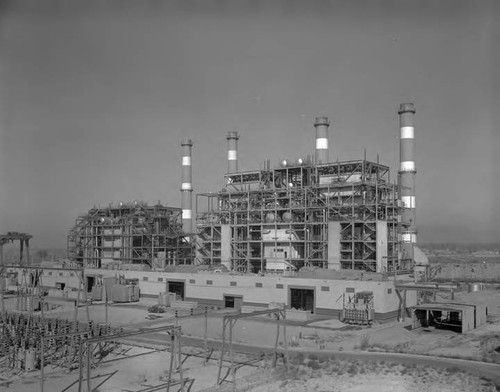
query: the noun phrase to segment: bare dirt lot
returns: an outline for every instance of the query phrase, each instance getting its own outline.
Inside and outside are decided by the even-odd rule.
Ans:
[[[281,367],[275,371],[269,370],[269,363],[259,362],[255,364],[261,368],[243,366],[236,372],[238,390],[267,391],[421,391],[495,391],[494,385],[488,380],[453,367],[443,368],[425,367],[425,362],[419,365],[398,363],[394,361],[376,361],[332,358],[330,353],[384,351],[480,360],[492,363],[500,363],[500,324],[490,323],[464,335],[449,331],[408,330],[409,320],[367,327],[349,326],[335,319],[311,322],[307,325],[287,325],[287,342],[291,351],[290,369],[286,371]],[[127,352],[130,357],[101,364],[92,371],[93,385],[97,385],[106,375],[113,374],[98,391],[113,391],[136,390],[164,382],[169,363],[169,352],[147,352],[145,348],[133,347]],[[186,354],[200,352],[201,348],[188,348],[186,342],[201,342],[204,335],[204,316],[175,320],[173,311],[157,314],[157,319],[149,319],[147,308],[156,301],[142,301],[138,303],[108,306],[108,320],[110,324],[133,328],[151,327],[176,324],[181,325],[185,343],[183,350]],[[273,347],[277,326],[269,317],[238,320],[233,331],[233,342],[249,346],[257,346],[256,355],[260,347]],[[196,378],[191,391],[214,390],[217,378],[217,363],[214,359],[205,366],[201,357],[191,356],[184,362],[185,376]],[[7,392],[39,391],[39,374],[34,372],[18,378],[13,373],[12,382],[1,385]],[[60,391],[78,379],[77,371],[69,373],[55,369],[46,369],[54,371],[47,376],[45,391]],[[220,341],[222,337],[222,318],[224,310],[207,318],[207,337],[211,342]],[[489,302],[492,310],[500,304],[500,290],[473,293],[477,300]],[[105,308],[101,303],[89,306],[89,318],[95,322],[105,322]],[[69,308],[47,313],[45,317],[73,318],[74,311]],[[79,320],[86,321],[86,308],[80,307],[78,313]],[[457,299],[468,299],[466,294],[457,293]],[[169,338],[166,334],[159,337],[163,344]],[[280,347],[283,347],[283,329],[280,333]],[[223,384],[222,390],[233,388],[231,384]],[[311,356],[310,352],[317,352],[317,357]],[[213,358],[219,357],[216,349]],[[248,358],[241,356],[242,361]]]
[[[98,367],[93,369],[91,375],[91,388],[98,387],[100,383],[107,379],[97,390],[102,391],[116,392],[135,391],[167,383],[170,360],[170,355],[168,351],[151,352],[151,350],[134,347],[127,351],[127,357],[116,355],[111,355],[102,363]],[[190,391],[199,391],[216,385],[218,365],[216,361],[211,361],[205,365],[202,358],[189,355],[182,366],[184,377],[196,379]],[[69,392],[78,392],[78,370],[70,373],[56,371],[48,374],[44,383],[44,391],[54,392],[65,390]],[[22,378],[9,385],[5,390],[11,392],[40,392],[40,379],[38,373],[31,376]],[[238,377],[246,377],[256,368],[246,367],[238,370]],[[180,380],[180,373],[176,372],[172,375],[173,380]],[[87,391],[87,384],[84,377],[83,391]],[[170,389],[177,392],[179,385]],[[51,371],[49,366],[46,371]]]
[[[288,371],[277,371],[271,382],[252,388],[252,392],[288,391],[295,392],[317,391],[340,392],[346,391],[363,392],[367,391],[418,392],[447,392],[496,391],[495,386],[490,382],[473,375],[460,372],[456,367],[443,370],[422,366],[398,364],[384,361],[374,362],[363,362],[355,360],[341,360],[312,355],[304,358],[300,356],[294,358]]]

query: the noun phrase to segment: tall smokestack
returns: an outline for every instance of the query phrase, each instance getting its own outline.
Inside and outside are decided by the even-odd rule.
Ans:
[[[316,139],[315,162],[316,164],[327,163],[329,159],[328,154],[328,128],[330,124],[327,117],[316,117],[315,121],[314,126],[316,130]]]
[[[192,193],[193,189],[192,184],[191,152],[193,144],[190,139],[184,139],[181,144],[183,150],[182,161],[182,179],[181,192],[182,198],[181,202],[182,210],[182,224],[184,233],[188,234],[192,232]]]
[[[400,164],[399,177],[400,195],[403,206],[402,217],[402,245],[404,253],[404,258],[414,259],[414,246],[417,241],[415,193],[415,177],[416,173],[415,156],[414,131],[414,121],[415,109],[412,103],[401,104],[398,112],[400,120]]]
[[[228,132],[227,138],[228,144],[228,173],[234,173],[238,172],[238,164],[237,149],[238,141],[239,137],[237,132]]]

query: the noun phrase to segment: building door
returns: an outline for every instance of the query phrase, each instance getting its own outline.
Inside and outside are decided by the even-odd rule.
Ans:
[[[95,277],[93,276],[87,276],[87,292],[92,292],[92,289],[95,284]]]
[[[167,284],[167,292],[174,293],[176,294],[176,297],[180,297],[183,301],[185,297],[185,282],[172,281],[168,281]]]
[[[233,296],[224,296],[224,300],[225,308],[234,308],[235,306],[235,297]]]
[[[314,290],[310,289],[302,289],[290,288],[291,300],[291,308],[307,311],[314,313]]]
[[[243,297],[241,296],[234,296],[224,295],[224,302],[225,308],[233,308],[240,311],[243,304]]]

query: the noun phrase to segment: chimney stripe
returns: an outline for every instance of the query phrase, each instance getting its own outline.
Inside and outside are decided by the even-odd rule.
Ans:
[[[192,210],[190,209],[182,209],[182,219],[185,220],[191,220],[192,218]]]
[[[185,166],[191,166],[191,157],[189,156],[183,156],[182,159],[182,165]]]
[[[405,127],[401,127],[401,139],[414,139],[414,127],[410,126],[403,126]]]
[[[415,164],[415,162],[411,161],[402,161],[400,166],[400,170],[403,172],[412,172],[416,171]]]
[[[403,243],[416,243],[417,241],[417,236],[415,233],[405,232],[406,233],[402,233],[401,239]]]
[[[328,149],[328,139],[326,138],[317,138],[316,141],[316,149]]]
[[[407,208],[416,208],[415,201],[415,196],[402,196],[401,199],[404,207]]]

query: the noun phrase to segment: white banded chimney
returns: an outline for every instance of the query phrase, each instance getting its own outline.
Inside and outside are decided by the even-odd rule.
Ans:
[[[315,164],[328,163],[329,158],[328,145],[328,128],[330,124],[327,117],[316,117],[315,121],[314,126],[316,130],[316,139]]]
[[[399,178],[400,196],[403,208],[402,213],[402,225],[401,236],[405,258],[409,258],[413,260],[414,256],[413,246],[417,241],[416,216],[415,185],[416,168],[415,161],[415,134],[414,121],[415,109],[413,103],[405,103],[400,105],[398,113],[400,122],[400,161]]]
[[[238,158],[237,154],[238,146],[238,141],[239,137],[237,132],[228,132],[227,138],[228,144],[228,173],[234,173],[238,172]]]
[[[192,176],[191,153],[193,142],[189,139],[184,139],[181,143],[183,151],[182,160],[182,178],[181,191],[182,223],[184,234],[191,234],[193,229],[192,224],[192,193],[193,189],[192,184]]]

